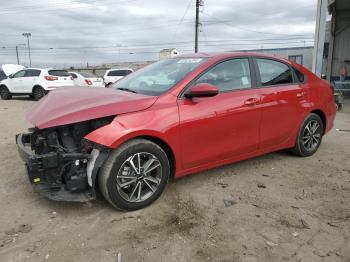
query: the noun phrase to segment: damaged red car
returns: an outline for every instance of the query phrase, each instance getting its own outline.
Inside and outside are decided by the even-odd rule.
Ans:
[[[17,135],[16,140],[20,156],[25,162],[29,179],[37,192],[50,199],[60,201],[87,201],[95,198],[97,190],[101,191],[106,200],[120,210],[136,210],[151,204],[160,196],[169,180],[211,168],[283,149],[290,149],[299,156],[311,156],[318,150],[324,134],[332,128],[336,111],[332,86],[302,66],[287,60],[265,55],[250,53],[211,54],[201,53],[159,61],[131,74],[108,89],[64,88],[53,91],[34,105],[26,117],[33,126],[27,133]]]

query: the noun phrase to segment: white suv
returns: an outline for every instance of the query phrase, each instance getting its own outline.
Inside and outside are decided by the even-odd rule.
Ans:
[[[3,100],[10,99],[12,98],[12,95],[25,95],[27,94],[31,96],[37,101],[50,91],[55,89],[59,87],[70,86],[74,86],[73,79],[67,71],[63,70],[47,69],[27,68],[10,75],[5,79],[0,82],[0,95]]]
[[[129,74],[133,72],[134,71],[130,68],[122,68],[118,69],[111,69],[107,70],[103,78],[105,83],[106,87],[112,84],[121,79]]]

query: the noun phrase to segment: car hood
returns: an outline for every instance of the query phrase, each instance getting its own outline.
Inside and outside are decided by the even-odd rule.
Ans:
[[[123,91],[103,88],[89,89],[82,87],[69,87],[52,91],[33,106],[27,114],[27,120],[36,127],[41,129],[46,128],[80,122],[93,119],[138,111],[143,110],[153,105],[157,98],[153,96],[149,96]]]
[[[5,64],[1,66],[2,69],[7,76],[10,76],[8,75],[13,74],[25,68],[24,66],[16,64]]]

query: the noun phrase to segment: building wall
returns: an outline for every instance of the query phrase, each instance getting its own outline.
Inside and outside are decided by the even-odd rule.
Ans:
[[[313,52],[313,47],[295,47],[291,48],[286,48],[266,49],[247,50],[243,50],[241,51],[251,52],[262,53],[271,54],[277,56],[278,56],[289,59],[289,55],[290,56],[302,55],[303,59],[302,65],[303,65],[311,70],[312,66]]]
[[[331,68],[331,79],[337,78],[340,76],[340,72],[341,68],[345,66],[344,60],[350,61],[350,10],[348,9],[346,10],[337,10],[336,15],[331,19],[335,19],[335,26],[333,32],[334,38],[333,55],[331,63],[332,67]],[[350,74],[350,66],[349,62],[346,66],[348,73],[348,77]]]

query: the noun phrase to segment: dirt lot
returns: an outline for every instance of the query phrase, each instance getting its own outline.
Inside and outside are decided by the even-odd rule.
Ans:
[[[350,132],[333,130],[326,136],[320,149],[315,156],[307,158],[297,158],[285,152],[279,152],[190,176],[169,184],[162,197],[154,204],[146,209],[135,212],[124,213],[113,210],[105,201],[101,200],[83,204],[59,203],[46,200],[34,193],[26,176],[24,166],[17,154],[14,137],[17,132],[25,131],[29,124],[24,119],[24,112],[34,103],[27,99],[15,99],[10,101],[0,101],[0,118],[1,122],[0,145],[0,208],[0,261],[97,261],[116,262],[119,253],[122,261],[238,261],[246,262],[263,261],[350,261]],[[335,128],[350,130],[350,104],[337,115]]]

